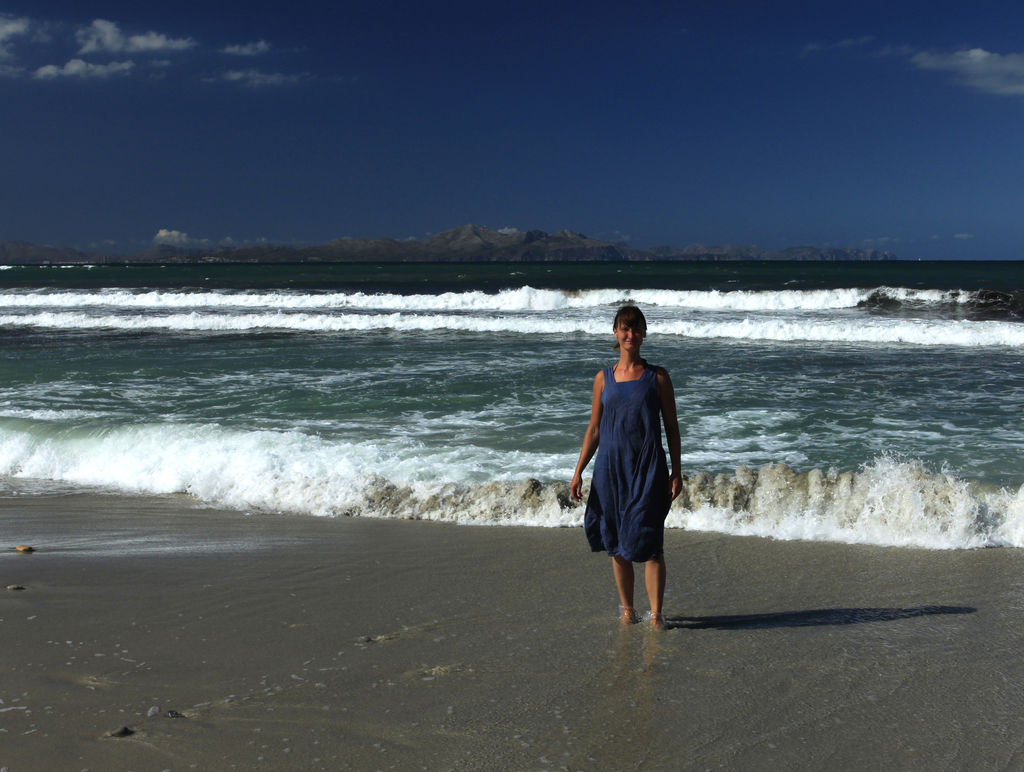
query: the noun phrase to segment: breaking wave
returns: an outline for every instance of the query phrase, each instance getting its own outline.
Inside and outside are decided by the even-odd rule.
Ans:
[[[352,313],[330,314],[272,311],[261,313],[218,314],[194,312],[181,314],[97,315],[80,312],[47,312],[0,315],[0,326],[66,330],[110,330],[192,332],[228,332],[277,331],[323,333],[382,330],[405,332],[444,330],[484,333],[537,334],[565,335],[575,333],[607,336],[608,320],[589,317],[555,316],[404,313],[376,314]],[[1024,325],[1008,322],[923,319],[874,318],[771,317],[660,319],[651,334],[699,339],[714,339],[920,345],[925,346],[1024,346]]]
[[[493,293],[475,291],[412,295],[284,291],[171,291],[104,289],[95,291],[61,290],[0,290],[0,328],[30,328],[66,331],[122,331],[226,333],[258,332],[333,333],[364,330],[417,331],[449,330],[479,333],[608,335],[608,310],[626,301],[637,302],[649,310],[653,335],[702,339],[964,346],[1024,346],[1020,297],[983,289],[971,292],[898,288],[755,291],[683,291],[650,289],[550,290],[525,287]]]
[[[1018,491],[986,490],[945,472],[930,472],[920,462],[881,457],[858,471],[812,470],[800,474],[784,464],[769,464],[756,471],[742,466],[732,475],[701,473],[685,481],[684,490],[669,516],[669,526],[776,538],[945,549],[976,548],[994,546],[1024,547],[1024,485]]]
[[[955,290],[917,294],[882,288],[871,292],[867,297],[857,303],[860,308],[876,309],[888,312],[898,312],[906,309],[917,310],[924,308],[944,309],[978,320],[1024,320],[1024,291],[1008,292],[988,289],[971,291]]]
[[[481,480],[479,451],[461,466],[455,456],[409,448],[404,454],[380,444],[334,441],[297,432],[248,431],[205,425],[150,425],[103,428],[68,428],[61,422],[8,418],[0,426],[0,476],[139,494],[187,494],[208,505],[324,516],[348,516],[432,520],[464,524],[564,527],[581,525],[584,507],[570,500],[566,483],[557,479],[563,469],[567,478],[575,458],[529,456],[496,458]],[[682,496],[673,504],[667,527],[765,537],[943,549],[968,549],[992,546],[1024,547],[1024,486],[1018,491],[986,489],[944,472],[931,472],[918,462],[879,458],[857,471],[798,472],[783,464],[770,464],[756,470],[740,466],[733,475],[700,473],[686,478]],[[547,483],[512,470],[530,467],[547,470]]]
[[[929,290],[893,287],[755,291],[628,289],[554,290],[525,286],[492,293],[477,291],[417,294],[275,291],[174,291],[107,289],[92,291],[58,290],[10,290],[0,292],[0,307],[27,309],[103,308],[166,311],[185,309],[258,309],[323,311],[353,309],[376,312],[476,311],[517,312],[571,310],[601,308],[629,301],[653,308],[719,311],[815,311],[858,308],[941,307],[962,307],[988,311],[994,319],[999,311],[1018,319],[1024,306],[1023,294],[992,291]]]

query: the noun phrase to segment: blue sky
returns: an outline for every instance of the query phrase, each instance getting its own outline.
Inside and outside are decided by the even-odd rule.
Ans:
[[[909,258],[1024,258],[1024,6],[1003,2],[599,2],[312,2],[108,2],[0,0],[0,239],[121,252],[138,251],[157,241],[182,244],[317,243],[345,236],[419,238],[466,223],[554,231],[565,228],[638,246],[735,243],[875,247]]]

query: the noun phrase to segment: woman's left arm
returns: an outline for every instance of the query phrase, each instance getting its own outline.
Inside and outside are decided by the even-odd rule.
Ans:
[[[659,368],[656,381],[662,416],[669,448],[669,453],[671,464],[671,473],[670,477],[671,495],[673,500],[679,495],[682,489],[681,467],[681,442],[673,386],[668,373],[663,368]]]

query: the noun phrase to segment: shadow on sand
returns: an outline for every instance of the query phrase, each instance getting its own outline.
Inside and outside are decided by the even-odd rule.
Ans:
[[[666,627],[671,628],[700,629],[767,629],[789,627],[844,625],[891,621],[929,615],[975,613],[978,609],[967,606],[950,606],[928,605],[906,608],[841,608],[720,616],[684,617],[666,617]]]

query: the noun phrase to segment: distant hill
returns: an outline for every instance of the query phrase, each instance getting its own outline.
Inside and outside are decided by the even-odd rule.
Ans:
[[[44,246],[38,246],[25,241],[0,241],[0,264],[10,265],[23,264],[77,264],[90,262],[94,255],[67,248],[56,248]]]
[[[639,249],[623,244],[592,239],[582,234],[566,230],[551,234],[538,230],[521,231],[508,229],[498,231],[476,225],[465,225],[421,240],[344,238],[313,246],[285,246],[218,247],[211,249],[187,248],[159,245],[132,255],[105,254],[33,245],[23,241],[0,242],[0,264],[12,265],[231,263],[433,262],[692,261],[759,260],[837,261],[897,259],[889,252],[848,248],[789,247],[778,251],[747,245],[706,246],[697,243],[681,249],[669,246]]]

